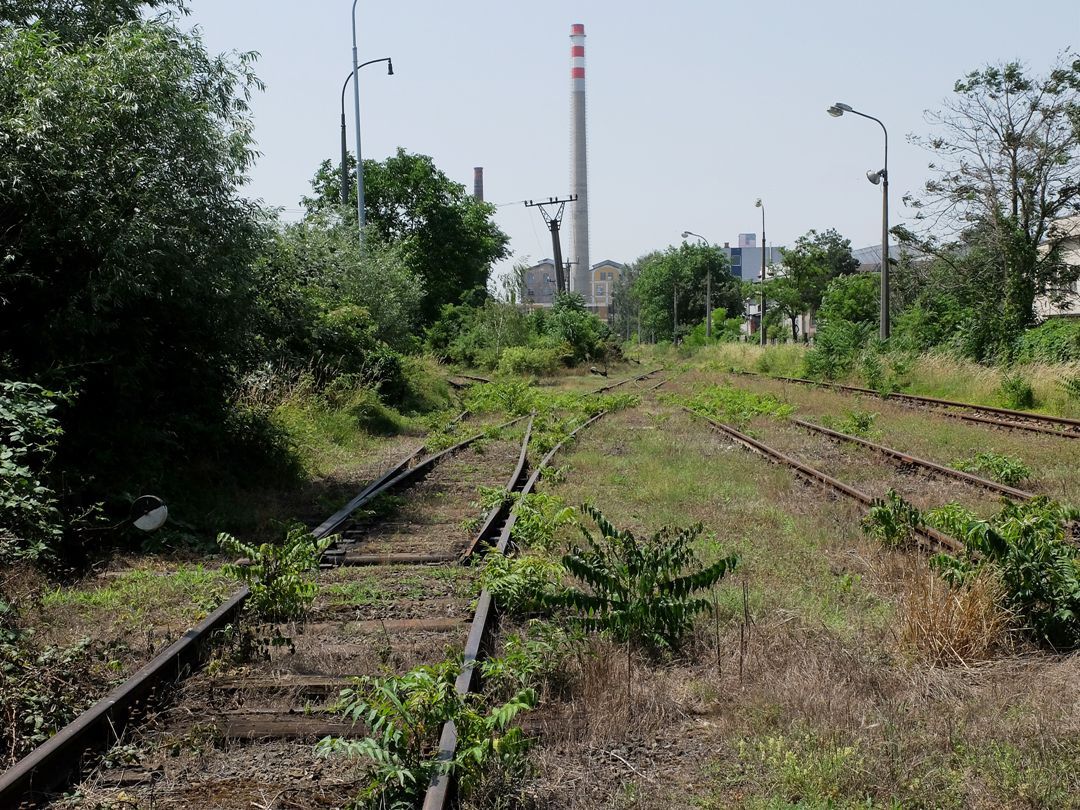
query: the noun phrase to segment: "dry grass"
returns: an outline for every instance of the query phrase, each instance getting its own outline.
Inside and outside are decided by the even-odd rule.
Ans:
[[[964,587],[953,587],[940,578],[923,560],[916,558],[904,583],[897,611],[897,633],[901,649],[912,654],[923,663],[938,666],[961,665],[989,659],[999,652],[1009,648],[1014,617],[1003,605],[1004,589],[999,580],[990,573],[984,573]]]

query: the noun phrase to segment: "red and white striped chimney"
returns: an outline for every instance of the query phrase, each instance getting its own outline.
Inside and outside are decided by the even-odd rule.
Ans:
[[[571,193],[577,194],[577,201],[571,205],[571,233],[572,289],[584,296],[587,304],[592,304],[592,291],[589,250],[587,162],[585,83],[585,31],[583,23],[571,25]]]

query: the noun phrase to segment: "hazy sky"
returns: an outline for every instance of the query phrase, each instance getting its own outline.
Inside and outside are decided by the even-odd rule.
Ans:
[[[1080,1],[912,0],[902,3],[841,0],[738,2],[611,0],[474,0],[359,1],[357,14],[360,61],[391,55],[396,76],[375,64],[360,72],[363,157],[382,160],[399,146],[432,156],[442,171],[471,190],[473,166],[485,167],[486,199],[499,205],[497,217],[518,259],[550,256],[550,239],[535,209],[524,209],[520,200],[566,194],[569,186],[569,29],[575,21],[586,25],[591,260],[632,260],[644,252],[678,242],[681,230],[695,230],[719,244],[760,228],[759,196],[765,199],[769,244],[787,244],[809,229],[835,227],[858,248],[880,240],[880,190],[866,182],[865,170],[881,168],[883,138],[876,123],[855,117],[829,118],[824,109],[837,100],[882,119],[889,129],[893,225],[904,218],[900,197],[926,180],[927,154],[906,142],[908,133],[926,133],[923,110],[936,107],[961,75],[989,61],[1020,59],[1042,72],[1064,47],[1080,47]],[[268,88],[254,100],[255,131],[262,156],[252,174],[250,194],[295,216],[312,175],[323,158],[339,159],[340,86],[351,70],[350,0],[189,0],[211,51],[254,50],[262,54],[256,70]],[[351,91],[347,103],[350,147],[353,127]]]

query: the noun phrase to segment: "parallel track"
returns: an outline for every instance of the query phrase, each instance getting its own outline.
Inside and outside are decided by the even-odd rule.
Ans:
[[[1060,417],[910,394],[898,393],[883,394],[867,388],[795,378],[759,374],[755,372],[732,370],[732,374],[818,387],[877,397],[916,407],[928,407],[945,416],[988,426],[1032,432],[1068,439],[1080,439],[1080,419]]]
[[[872,496],[833,477],[756,439],[745,434],[733,427],[712,419],[685,407],[685,411],[705,421],[716,430],[726,435],[740,444],[764,456],[773,462],[789,467],[805,479],[825,487],[860,503],[867,508],[874,506],[877,501]],[[921,527],[915,531],[920,546],[928,550],[943,550],[955,553],[963,549],[962,543],[932,528]]]

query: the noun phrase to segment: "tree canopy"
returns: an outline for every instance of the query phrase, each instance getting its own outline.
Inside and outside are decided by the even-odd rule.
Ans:
[[[633,296],[639,304],[643,327],[663,339],[674,339],[705,317],[706,277],[712,273],[712,308],[723,308],[729,315],[740,315],[743,310],[741,286],[738,280],[730,274],[728,257],[720,248],[684,242],[679,246],[644,256],[634,264]]]
[[[898,229],[901,238],[945,260],[978,309],[1000,310],[998,338],[1008,342],[1034,321],[1034,300],[1039,294],[1060,298],[1075,280],[1080,269],[1064,263],[1060,247],[1070,234],[1061,220],[1080,211],[1080,59],[1066,52],[1046,75],[1033,76],[1021,62],[992,64],[971,72],[955,83],[953,96],[945,101],[941,110],[927,114],[934,134],[914,140],[933,153],[932,174],[922,193],[908,201],[919,210],[916,230]]]
[[[458,302],[463,292],[487,285],[491,263],[507,256],[509,239],[493,221],[495,206],[475,199],[462,184],[450,180],[427,155],[410,154],[400,147],[395,155],[383,161],[364,160],[365,213],[368,229],[383,242],[400,246],[408,266],[423,282],[424,294],[420,309],[422,319],[429,323],[435,320],[444,304]],[[310,213],[336,211],[347,221],[356,222],[355,158],[350,158],[350,204],[341,206],[339,167],[328,160],[323,162],[312,181],[314,196],[305,198],[302,202]]]
[[[783,265],[777,276],[766,284],[768,301],[791,322],[792,340],[797,338],[797,318],[804,313],[814,314],[821,305],[822,296],[829,283],[835,278],[857,271],[860,265],[852,254],[850,242],[832,228],[820,233],[813,229],[798,238],[792,248],[781,248]]]

